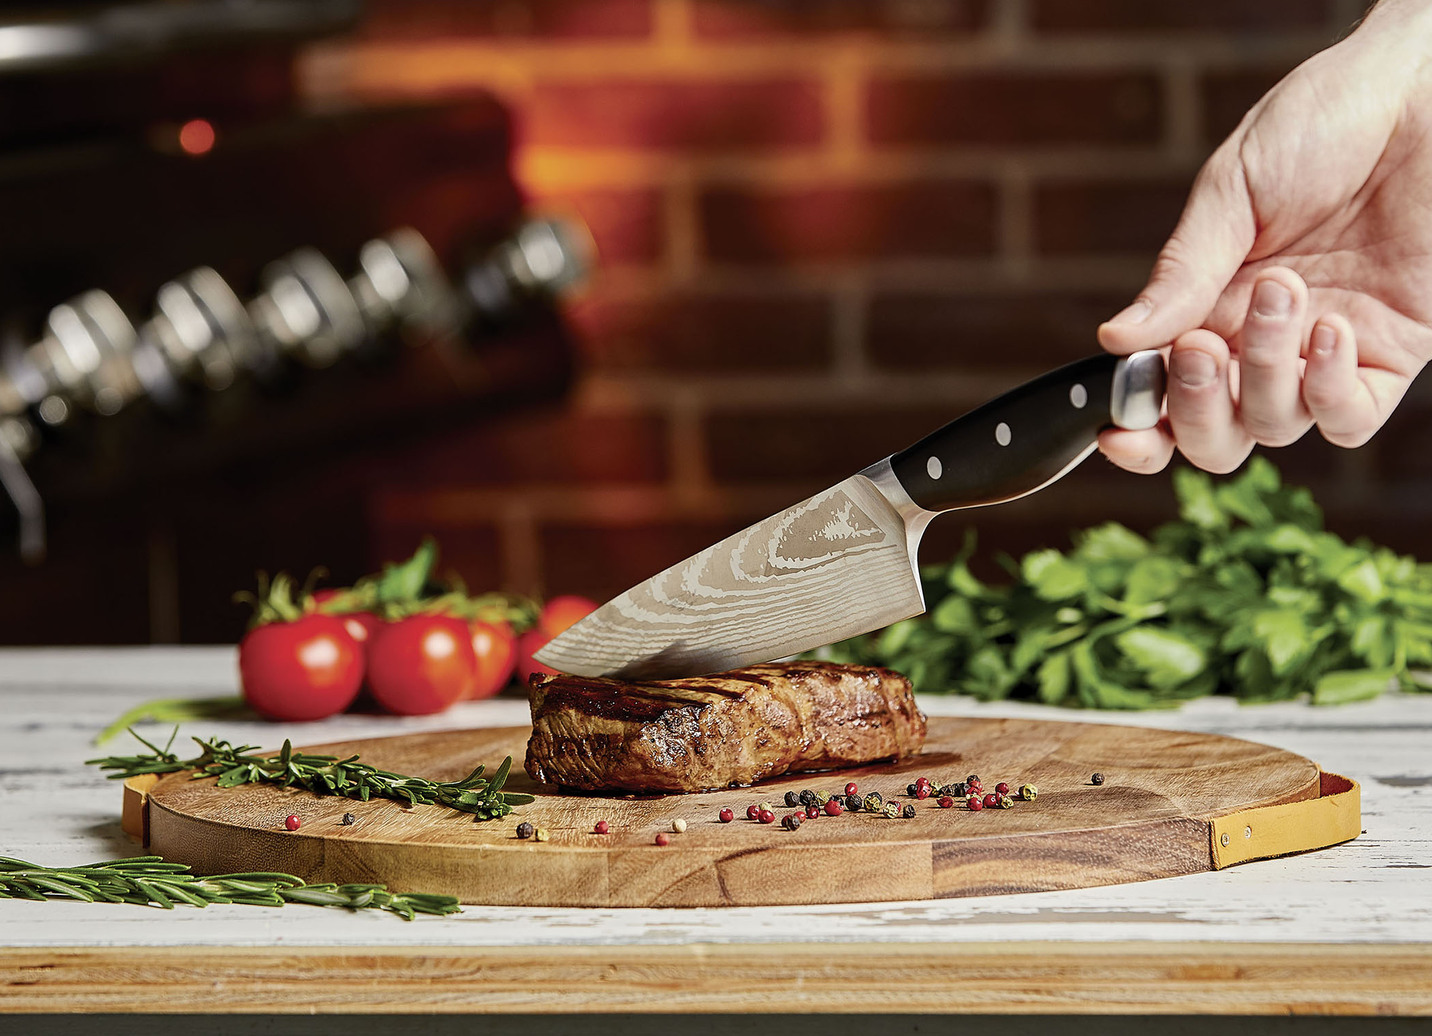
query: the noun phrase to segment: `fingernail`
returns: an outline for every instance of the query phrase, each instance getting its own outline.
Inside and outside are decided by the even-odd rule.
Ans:
[[[1108,323],[1124,325],[1133,325],[1143,323],[1153,311],[1152,303],[1146,299],[1141,298],[1136,300],[1112,318]]]
[[[1311,338],[1310,347],[1313,354],[1325,357],[1332,356],[1336,349],[1338,336],[1336,329],[1327,324],[1319,324],[1314,328]]]
[[[1201,388],[1211,383],[1216,376],[1217,366],[1213,358],[1204,353],[1196,351],[1180,352],[1174,351],[1170,363],[1173,376],[1182,384],[1189,388]]]
[[[1259,317],[1276,318],[1287,316],[1292,310],[1292,294],[1287,287],[1275,280],[1265,279],[1256,287],[1253,299],[1253,310]]]

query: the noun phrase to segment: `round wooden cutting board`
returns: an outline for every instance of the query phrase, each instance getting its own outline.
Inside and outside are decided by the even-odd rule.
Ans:
[[[310,881],[381,882],[395,889],[455,894],[465,903],[546,906],[715,906],[903,900],[1085,887],[1212,870],[1212,821],[1240,810],[1319,797],[1320,768],[1303,756],[1223,736],[1085,723],[932,718],[924,754],[904,762],[773,779],[753,788],[653,797],[601,797],[559,793],[531,781],[522,771],[528,728],[456,731],[337,743],[304,750],[360,757],[378,768],[443,780],[459,779],[481,762],[491,771],[510,753],[515,763],[508,790],[530,792],[538,799],[504,819],[482,822],[444,807],[356,801],[264,786],[223,789],[180,773],[160,779],[148,792],[146,832],[149,850],[207,873],[262,870],[291,872]],[[788,790],[842,791],[848,780],[918,810],[911,820],[861,813],[808,820],[795,832],[745,819],[748,804],[769,800],[781,818]],[[1005,810],[946,809],[905,796],[906,786],[922,774],[939,784],[961,780],[973,771],[992,789],[998,780],[1037,785],[1038,797]],[[551,831],[551,841],[518,840],[513,832],[522,819]],[[653,840],[678,817],[689,825],[663,848]],[[299,832],[284,830],[289,813],[303,820]],[[736,811],[734,823],[718,822],[723,805]],[[608,820],[610,834],[592,833],[599,819]],[[1089,783],[1096,770],[1107,777],[1102,787]],[[340,824],[344,812],[356,814],[354,825]]]

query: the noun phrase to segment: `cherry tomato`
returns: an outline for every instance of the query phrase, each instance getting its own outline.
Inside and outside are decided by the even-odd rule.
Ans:
[[[357,696],[364,674],[363,650],[337,617],[311,614],[290,622],[267,623],[251,630],[239,644],[239,666],[243,696],[250,707],[266,718],[278,721],[304,721],[320,719],[343,711]]]
[[[578,595],[563,595],[552,598],[544,605],[539,616],[537,627],[550,639],[555,637],[598,608],[597,602]]]
[[[420,715],[440,712],[469,693],[476,675],[476,661],[470,629],[464,620],[441,614],[422,614],[384,624],[368,644],[368,683],[374,697],[387,711],[404,715]]]
[[[495,695],[511,680],[517,658],[516,638],[510,626],[502,621],[475,621],[471,627],[471,640],[476,659],[476,675],[471,689],[466,697],[472,699],[486,698]]]
[[[521,681],[525,686],[533,673],[555,673],[558,671],[535,660],[532,656],[553,638],[538,627],[521,634],[517,641],[517,653],[516,670]]]
[[[341,620],[350,634],[359,644],[366,644],[379,627],[383,625],[383,619],[372,612],[361,611],[337,614],[333,616]],[[350,591],[337,588],[328,588],[315,591],[312,596],[315,603],[319,605]]]

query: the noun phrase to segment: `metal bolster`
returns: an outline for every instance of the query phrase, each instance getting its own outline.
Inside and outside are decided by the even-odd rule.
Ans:
[[[1147,350],[1133,353],[1123,358],[1116,364],[1113,376],[1110,409],[1112,420],[1120,428],[1134,430],[1154,428],[1161,418],[1166,382],[1166,373],[1163,357],[1158,350]]]

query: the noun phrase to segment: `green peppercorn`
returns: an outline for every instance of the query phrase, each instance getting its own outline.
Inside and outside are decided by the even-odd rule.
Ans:
[[[684,818],[679,817],[672,820],[672,830],[677,833],[684,833],[687,829],[688,824]]]
[[[812,794],[817,805],[823,806],[831,799],[830,795],[822,791],[813,791]]]
[[[1035,786],[1031,784],[1025,784],[1020,786],[1018,794],[1021,799],[1025,801],[1033,801],[1037,795],[1037,790]]]
[[[900,816],[901,810],[899,804],[892,801],[883,805],[882,810],[885,816],[892,819]]]
[[[534,833],[534,837],[537,842],[545,842],[550,839],[550,835],[546,828],[541,827],[537,827]]]
[[[884,805],[883,795],[877,791],[871,791],[865,796],[867,808],[871,809],[872,811],[877,810]]]
[[[797,793],[793,791],[787,791],[784,796],[784,802],[787,807],[794,807],[800,804]]]
[[[520,839],[526,839],[532,836],[535,830],[534,825],[525,821],[518,824],[516,830],[516,837]]]
[[[773,807],[769,801],[763,801],[758,804],[758,809],[762,811],[773,811]]]
[[[1003,809],[1008,809],[1013,807],[1013,799],[1007,795],[998,795],[996,800],[998,808]]]

